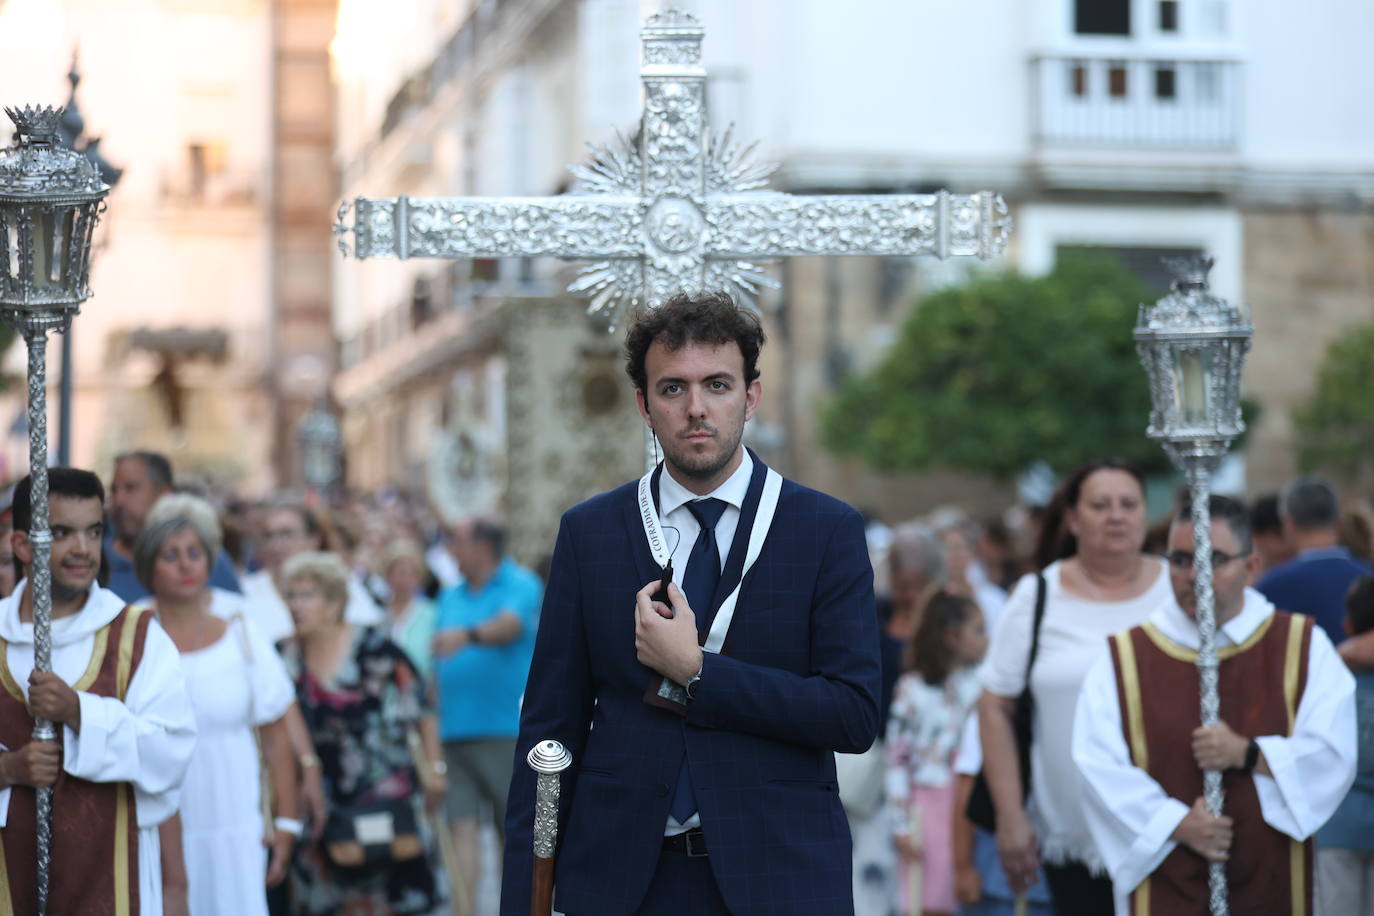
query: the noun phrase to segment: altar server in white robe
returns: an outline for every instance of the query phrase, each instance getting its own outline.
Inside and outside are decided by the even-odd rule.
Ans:
[[[1309,617],[1281,612],[1246,584],[1256,566],[1247,514],[1237,501],[1217,496],[1210,505],[1219,668],[1220,723],[1207,729],[1199,726],[1199,680],[1195,663],[1200,642],[1195,617],[1192,523],[1186,510],[1170,528],[1168,561],[1176,600],[1159,607],[1143,625],[1112,637],[1084,683],[1074,722],[1073,757],[1085,781],[1084,803],[1091,832],[1112,877],[1118,915],[1208,913],[1207,863],[1226,861],[1231,912],[1311,913],[1312,835],[1332,814],[1353,782],[1356,758],[1354,680],[1322,630]],[[1221,818],[1212,816],[1201,800],[1204,769],[1222,770],[1225,801]]]
[[[5,911],[32,912],[36,909],[35,786],[53,786],[53,818],[48,907],[50,913],[139,913],[150,916],[164,912],[158,825],[176,812],[180,787],[194,748],[196,729],[177,650],[149,610],[127,607],[119,597],[94,583],[101,561],[104,492],[96,475],[67,467],[49,470],[52,590],[52,674],[34,672],[33,599],[27,578],[0,605],[0,836],[3,869],[10,899],[0,901]],[[27,477],[15,490],[13,547],[28,576],[34,554],[28,536],[31,520]],[[57,724],[57,742],[31,742],[32,711]]]

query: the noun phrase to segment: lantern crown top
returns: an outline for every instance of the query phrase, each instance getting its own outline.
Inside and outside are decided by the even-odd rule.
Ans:
[[[51,145],[58,136],[65,108],[55,106],[25,106],[21,108],[6,107],[5,111],[15,125],[19,136],[20,143],[24,145]]]
[[[0,152],[0,204],[6,200],[56,204],[103,197],[109,190],[95,167],[85,156],[68,148],[61,138],[61,122],[65,110],[61,107],[23,106],[5,108],[17,131],[17,144]]]
[[[1179,291],[1191,288],[1206,289],[1208,284],[1208,275],[1215,262],[1213,258],[1200,254],[1162,259],[1164,266],[1173,275],[1172,290]]]
[[[1170,292],[1156,303],[1140,307],[1137,337],[1143,333],[1186,334],[1190,333],[1229,334],[1248,337],[1252,330],[1244,308],[1212,294],[1209,288],[1208,275],[1215,259],[1199,254],[1188,256],[1161,259],[1164,266],[1173,276]]]

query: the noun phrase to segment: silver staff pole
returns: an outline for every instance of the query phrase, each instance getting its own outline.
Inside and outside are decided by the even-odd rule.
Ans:
[[[537,742],[528,754],[526,763],[537,773],[536,798],[533,831],[533,859],[531,916],[551,916],[554,885],[554,872],[559,810],[560,775],[572,762],[572,756],[560,742],[551,739]]]
[[[29,538],[32,554],[29,588],[33,601],[34,671],[52,672],[50,554],[52,539],[49,523],[45,386],[46,382],[46,328],[25,335],[28,353],[31,520]],[[46,913],[51,864],[51,825],[53,788],[38,788],[36,795],[37,826],[38,913]],[[55,742],[57,733],[53,723],[43,717],[36,717],[31,738],[35,741]]]

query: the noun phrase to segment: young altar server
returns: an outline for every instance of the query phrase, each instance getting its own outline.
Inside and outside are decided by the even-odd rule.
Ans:
[[[1186,509],[1169,529],[1168,558],[1175,601],[1161,607],[1142,625],[1109,638],[1109,650],[1088,674],[1076,711],[1072,753],[1086,783],[1084,802],[1092,835],[1111,873],[1117,916],[1209,913],[1208,862],[1225,862],[1231,913],[1309,914],[1312,906],[1313,834],[1331,816],[1353,782],[1356,757],[1354,681],[1325,634],[1308,616],[1283,613],[1246,585],[1257,563],[1245,509],[1234,500],[1214,495],[1210,504],[1221,722],[1209,728],[1199,727],[1198,633],[1193,568],[1193,523]],[[1203,803],[1203,769],[1223,771],[1224,815],[1214,817]]]
[[[180,786],[193,751],[196,731],[177,650],[149,610],[131,607],[95,582],[101,563],[104,492],[98,477],[87,471],[54,466],[49,471],[51,549],[52,673],[34,672],[33,599],[28,577],[32,570],[30,482],[26,476],[15,491],[13,549],[26,577],[0,605],[0,888],[0,912],[36,913],[36,787],[53,787],[48,914],[162,914],[163,891],[157,826],[176,812]],[[56,742],[32,742],[35,713],[55,723]]]
[[[572,765],[562,775],[554,906],[568,916],[807,913],[811,916],[852,915],[851,836],[837,790],[834,751],[863,752],[874,742],[879,722],[880,659],[871,570],[861,516],[838,500],[783,479],[741,444],[743,428],[761,397],[757,360],[764,336],[756,317],[722,293],[678,297],[638,315],[626,338],[627,361],[641,413],[662,444],[665,462],[644,478],[588,500],[564,514],[554,554],[523,706],[508,811],[502,914],[529,913],[536,781],[524,758],[538,740],[557,739],[572,753]],[[670,558],[674,584],[657,597]]]

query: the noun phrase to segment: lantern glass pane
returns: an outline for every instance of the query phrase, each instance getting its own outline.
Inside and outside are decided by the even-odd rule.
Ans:
[[[80,241],[75,238],[78,207],[68,207],[59,211],[59,221],[56,245],[57,261],[54,279],[65,288],[72,282],[72,255]]]
[[[1174,385],[1175,403],[1180,420],[1186,428],[1207,425],[1210,414],[1210,373],[1212,369],[1212,354],[1206,350],[1186,349],[1174,352]]]
[[[0,268],[4,272],[6,281],[5,286],[7,290],[12,288],[12,284],[19,274],[19,242],[15,215],[11,210],[0,211],[0,260]]]
[[[32,227],[33,265],[32,288],[36,291],[48,289],[53,283],[52,278],[55,256],[60,253],[54,251],[55,224],[53,212],[48,208],[31,211]]]

